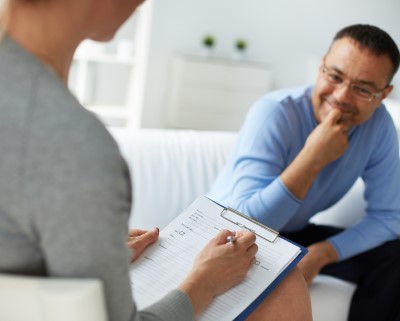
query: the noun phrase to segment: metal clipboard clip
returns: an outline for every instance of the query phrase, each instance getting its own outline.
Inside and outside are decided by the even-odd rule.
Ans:
[[[269,242],[273,243],[279,237],[279,232],[272,229],[245,215],[234,209],[230,208],[224,208],[221,213],[220,216],[225,219],[241,228],[242,228],[254,233],[257,236]]]

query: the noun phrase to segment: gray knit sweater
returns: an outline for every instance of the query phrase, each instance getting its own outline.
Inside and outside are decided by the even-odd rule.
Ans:
[[[120,154],[117,146],[107,131],[94,115],[83,109],[57,77],[35,58],[6,36],[0,44],[0,248],[0,272],[7,273],[48,276],[83,278],[99,278],[104,282],[109,321],[148,320],[163,320],[180,321],[193,319],[193,311],[189,298],[181,291],[173,291],[161,301],[145,311],[137,312],[132,299],[129,275],[129,254],[125,244],[130,206],[130,182],[128,169]]]

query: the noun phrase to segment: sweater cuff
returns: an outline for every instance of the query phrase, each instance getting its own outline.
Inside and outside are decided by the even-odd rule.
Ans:
[[[175,289],[168,293],[167,295],[157,302],[146,308],[141,312],[145,313],[148,312],[152,315],[162,316],[163,320],[194,320],[194,311],[192,303],[188,295],[183,292],[179,290]]]

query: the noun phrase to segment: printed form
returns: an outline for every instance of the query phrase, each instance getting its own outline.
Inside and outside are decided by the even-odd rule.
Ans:
[[[204,312],[196,319],[202,321],[231,321],[240,315],[279,275],[302,252],[299,246],[279,237],[276,233],[241,215],[226,209],[202,195],[197,199],[168,225],[160,233],[159,240],[145,251],[138,260],[131,265],[131,280],[134,299],[137,305],[138,309],[142,309],[160,299],[170,291],[180,285],[191,269],[194,259],[203,247],[220,231],[224,229],[235,231],[246,228],[252,230],[257,236],[258,250],[255,263],[250,269],[244,281],[223,294],[216,297]]]

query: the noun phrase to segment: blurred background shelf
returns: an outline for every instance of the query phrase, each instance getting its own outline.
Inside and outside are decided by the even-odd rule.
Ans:
[[[248,110],[254,101],[272,89],[272,73],[267,65],[249,62],[236,62],[230,59],[216,58],[204,58],[196,56],[177,56],[173,63],[170,93],[167,115],[167,120],[169,128],[188,128],[206,130],[238,130],[244,119]]]

